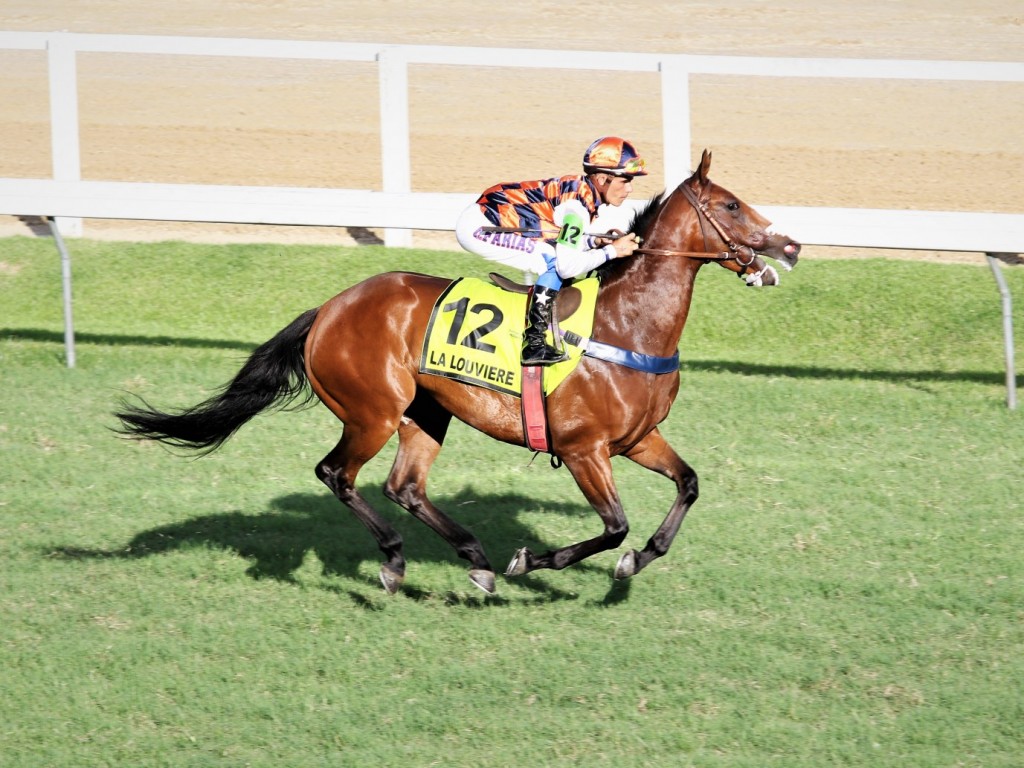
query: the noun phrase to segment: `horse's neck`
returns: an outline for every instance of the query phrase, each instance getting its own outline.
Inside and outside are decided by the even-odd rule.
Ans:
[[[598,315],[595,319],[595,338],[648,354],[671,356],[677,349],[689,311],[695,276],[703,262],[681,256],[641,254],[615,261],[600,294]],[[704,250],[704,239],[697,213],[678,187],[656,207],[642,213],[643,247],[658,250],[690,252]]]
[[[695,277],[701,263],[684,257],[639,255],[627,257],[602,288],[594,335],[599,340],[648,354],[671,356],[677,349],[688,314]]]

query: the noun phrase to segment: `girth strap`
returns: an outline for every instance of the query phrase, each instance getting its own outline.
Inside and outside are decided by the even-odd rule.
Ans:
[[[584,350],[584,355],[647,373],[662,374],[678,371],[679,367],[679,354],[677,350],[671,357],[655,356],[624,349],[619,347],[590,339],[570,331],[562,332],[563,339],[568,343]]]

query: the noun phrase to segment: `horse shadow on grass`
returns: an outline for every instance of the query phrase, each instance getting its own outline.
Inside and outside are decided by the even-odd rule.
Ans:
[[[47,556],[73,561],[96,559],[134,560],[194,548],[207,548],[232,552],[250,563],[245,573],[255,580],[270,579],[287,583],[298,583],[298,573],[311,554],[319,561],[323,577],[348,579],[380,590],[380,585],[362,564],[370,561],[373,573],[382,558],[373,538],[352,513],[329,494],[297,493],[272,500],[269,510],[258,515],[239,511],[197,517],[139,532],[121,547],[110,549],[90,549],[67,546],[48,551]],[[518,520],[517,512],[538,508],[538,501],[519,494],[486,494],[469,487],[436,503],[479,537],[489,554],[507,551],[508,556],[524,545],[537,553],[568,542],[542,542],[531,528]],[[409,577],[423,562],[465,564],[441,537],[386,499],[380,491],[363,487],[362,494],[402,535]],[[411,577],[401,589],[404,596],[419,601],[443,599],[448,603],[472,606],[509,604],[499,593],[469,597],[451,592],[440,594],[412,586],[417,580]],[[580,518],[581,538],[590,536],[597,519],[592,509],[581,503],[543,502],[544,513]],[[578,594],[555,587],[534,575],[515,577],[514,584],[535,593],[535,602],[578,599]],[[344,594],[364,608],[375,608],[363,592],[332,584],[324,588]],[[602,604],[622,602],[628,595],[628,582],[614,582]],[[584,562],[572,568],[606,576],[605,569]],[[500,573],[503,565],[502,555],[492,562]]]

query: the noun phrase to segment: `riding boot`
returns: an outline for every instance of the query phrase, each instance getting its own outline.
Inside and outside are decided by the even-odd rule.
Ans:
[[[550,365],[568,359],[568,355],[547,343],[545,335],[551,325],[555,299],[559,291],[541,286],[535,286],[530,296],[530,305],[527,318],[528,323],[524,333],[524,344],[522,354],[522,365]]]

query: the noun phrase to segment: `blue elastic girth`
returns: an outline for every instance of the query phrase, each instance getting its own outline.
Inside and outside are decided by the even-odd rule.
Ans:
[[[610,362],[644,372],[656,374],[662,374],[674,372],[679,369],[679,355],[678,351],[670,357],[663,357],[645,354],[623,349],[612,345],[585,338],[573,332],[567,331],[562,334],[566,342],[583,349],[586,356]]]

